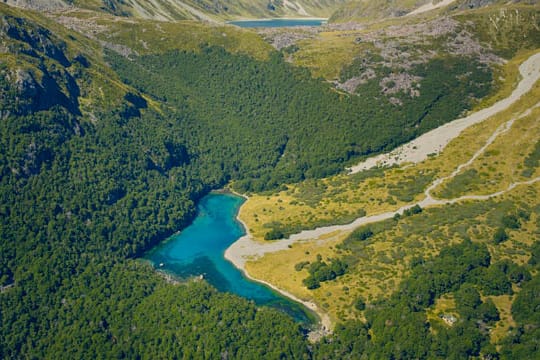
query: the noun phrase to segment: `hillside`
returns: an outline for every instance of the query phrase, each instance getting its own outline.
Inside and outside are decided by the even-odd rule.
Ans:
[[[321,17],[330,18],[330,22],[337,23],[356,21],[371,22],[394,17],[401,17],[438,11],[449,11],[473,9],[480,8],[496,4],[506,4],[500,0],[478,1],[474,0],[412,1],[364,0],[360,1],[342,0],[300,0],[296,1],[280,0],[242,0],[238,1],[224,0],[154,0],[150,1],[130,0],[6,0],[5,3],[21,7],[40,10],[54,10],[76,8],[87,9],[121,16],[162,21],[187,20],[201,20],[207,22],[221,22],[225,20],[240,19],[291,17]],[[512,2],[530,5],[535,4],[535,1],[522,0]]]
[[[388,163],[397,165],[366,170],[360,166],[353,174],[289,184],[280,191],[250,195],[239,215],[251,233],[232,247],[228,256],[251,275],[308,303],[337,323],[335,333],[326,344],[329,351],[340,351],[332,345],[350,338],[350,331],[360,335],[348,345],[360,352],[375,353],[382,358],[422,358],[430,353],[429,347],[436,342],[441,358],[485,356],[499,352],[503,358],[533,358],[538,351],[534,340],[539,323],[536,317],[524,319],[532,308],[523,306],[523,301],[537,290],[538,204],[538,169],[535,161],[539,139],[538,86],[537,81],[533,88],[502,113],[485,118],[483,122],[466,130],[445,148],[438,147],[422,161],[408,162],[404,153],[417,150],[415,145],[400,148],[385,158]],[[492,31],[509,9],[496,7],[475,11],[458,12],[452,19],[469,22],[470,29],[485,46],[487,38],[492,52],[511,60],[499,69],[507,82],[499,85],[500,93],[482,101],[479,110],[510,95],[509,84],[516,84],[516,65],[538,51],[538,43],[527,43],[533,38],[521,35],[537,26],[537,9],[519,7],[513,10],[513,21],[504,21],[505,31]],[[392,26],[384,29],[351,31],[345,36],[376,44],[382,56],[389,56],[381,42],[393,44],[393,49],[402,48],[415,31],[422,31],[424,44],[430,30],[417,23],[397,26],[393,21]],[[316,51],[325,51],[316,41],[332,34],[319,33],[318,37],[298,42],[299,50],[293,55],[293,59],[307,47],[317,46]],[[489,259],[463,264],[457,258],[479,251]],[[514,36],[524,39],[516,52],[505,40]],[[472,308],[463,301],[465,291],[478,299]],[[523,78],[540,72],[538,65],[522,73]],[[346,40],[332,46],[351,52]],[[460,340],[464,333],[475,341],[465,346]],[[359,57],[364,70],[373,66],[363,57]],[[370,38],[374,33],[385,34],[384,40]],[[528,47],[535,50],[511,59]],[[509,271],[521,273],[516,283]],[[492,30],[487,32],[485,19],[490,19]],[[323,63],[315,70],[330,69]],[[379,349],[385,343],[394,345]],[[452,31],[446,22],[445,31]],[[461,344],[453,348],[448,343]],[[465,265],[469,270],[458,270]],[[265,240],[284,238],[273,242]]]
[[[197,158],[187,140],[193,141],[190,117],[195,116],[187,111],[177,113],[161,99],[152,99],[121,80],[104,59],[105,50],[100,43],[63,27],[37,14],[10,8],[2,4],[1,107],[1,232],[0,358],[36,357],[41,358],[156,357],[174,353],[201,357],[201,347],[209,358],[228,351],[233,357],[279,357],[281,353],[296,358],[307,352],[301,331],[286,315],[269,309],[258,309],[246,300],[218,292],[202,282],[170,285],[147,265],[131,259],[187,224],[194,215],[196,201],[211,188],[220,187],[227,179],[219,159],[199,153]],[[201,340],[192,328],[196,327],[209,336]],[[258,329],[271,329],[272,335],[257,334]],[[263,348],[256,344],[261,340],[275,345]],[[162,325],[162,319],[170,319],[170,327]],[[171,319],[171,312],[186,313]],[[227,323],[227,331],[220,330]]]
[[[277,10],[268,10],[266,2],[176,2],[100,1],[72,2],[75,6],[29,0],[24,2],[40,12],[0,4],[0,333],[0,358],[340,358],[409,358],[488,357],[525,358],[534,353],[539,321],[534,310],[538,288],[538,83],[505,108],[465,131],[440,152],[422,162],[349,174],[346,169],[374,155],[390,151],[453,120],[490,107],[509,97],[517,83],[533,73],[521,74],[518,66],[538,52],[538,8],[534,5],[500,5],[415,16],[368,25],[356,23],[309,29],[248,30],[193,19],[266,16],[291,3],[274,1]],[[150,248],[186,227],[196,215],[196,205],[205,194],[225,186],[250,196],[239,213],[252,237],[252,250],[271,247],[265,256],[241,260],[250,275],[314,304],[321,315],[329,317],[334,331],[316,339],[284,313],[217,290],[200,278],[186,281],[163,276],[139,259]],[[298,1],[309,14],[329,15],[339,1]],[[299,241],[278,239],[310,229],[320,233]],[[359,229],[345,225],[353,220],[383,216]],[[276,38],[289,42],[277,47]]]
[[[82,0],[39,0],[7,0],[8,4],[37,9],[54,9],[76,7],[109,13],[115,15],[162,21],[194,19],[213,22],[241,18],[295,17],[329,17],[335,8],[348,0],[300,0],[296,1],[278,0],[242,0],[238,1],[224,0],[155,0],[151,1],[133,0]]]
[[[501,0],[440,0],[436,1],[426,0],[418,1],[408,0],[404,1],[374,0],[356,0],[354,1],[348,1],[334,11],[329,21],[338,23],[343,22],[354,22],[371,23],[382,19],[395,18],[403,18],[421,14],[428,17],[437,12],[444,14],[455,11],[461,11],[501,5],[506,6],[511,5],[507,1]],[[533,5],[539,3],[535,0],[518,0],[510,2],[513,4],[521,3],[524,5]]]
[[[253,241],[246,237],[232,247],[228,256],[239,266],[245,266],[249,274],[310,303],[337,323],[335,333],[327,345],[335,351],[334,342],[340,342],[351,330],[362,334],[349,345],[384,358],[406,353],[406,357],[424,357],[432,343],[442,342],[438,348],[442,357],[486,356],[498,349],[505,358],[534,357],[538,317],[524,318],[538,302],[524,306],[522,302],[538,289],[537,249],[538,245],[538,200],[539,182],[537,160],[539,133],[538,90],[540,67],[540,58],[537,53],[535,69],[521,74],[535,73],[537,81],[534,87],[506,110],[466,130],[439,154],[417,164],[406,163],[400,167],[382,168],[287,186],[285,191],[250,196],[239,216],[250,230],[250,236],[279,233],[288,238],[274,242]],[[475,339],[474,343],[455,348],[446,345],[453,342],[460,343],[464,332]],[[478,298],[473,307],[463,299],[464,291]],[[476,252],[486,259],[464,260],[465,255],[474,257]],[[383,349],[377,346],[386,342],[394,345]],[[297,233],[301,228],[316,229]]]

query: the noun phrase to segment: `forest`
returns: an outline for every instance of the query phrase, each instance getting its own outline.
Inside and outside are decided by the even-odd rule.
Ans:
[[[399,293],[369,309],[366,320],[340,324],[333,335],[317,344],[309,344],[302,329],[283,313],[216,290],[204,282],[169,283],[137,258],[157,243],[187,225],[194,216],[196,202],[208,192],[232,182],[236,190],[247,192],[275,189],[283,184],[340,172],[352,160],[391,148],[456,117],[489,91],[491,72],[477,63],[459,58],[438,59],[416,70],[424,76],[422,96],[414,100],[403,98],[403,107],[393,107],[385,98],[376,96],[375,82],[367,85],[357,97],[339,93],[321,79],[313,79],[307,70],[290,66],[277,51],[265,62],[204,45],[199,52],[177,51],[128,59],[110,51],[105,58],[127,91],[106,93],[114,106],[94,106],[90,117],[79,101],[95,79],[96,59],[69,51],[70,45],[33,21],[3,15],[4,36],[21,67],[14,71],[10,62],[0,62],[0,255],[0,358],[201,358],[208,359],[345,358],[363,354],[370,358],[457,358],[493,351],[477,321],[488,323],[498,317],[491,303],[481,301],[471,284],[485,286],[478,279],[501,276],[501,286],[489,291],[507,293],[517,270],[491,263],[485,249],[467,242],[449,248],[437,258],[419,260]],[[518,325],[501,354],[517,358],[537,347],[538,331],[520,331],[534,318],[538,324],[538,277],[518,268],[522,275],[514,316]],[[436,295],[451,291],[461,292],[460,310],[469,320],[456,329],[429,334],[421,310],[430,304]],[[338,274],[345,272],[345,265],[339,264]]]
[[[489,94],[492,79],[490,69],[470,59],[450,58],[434,60],[427,65],[418,66],[415,72],[422,76],[422,94],[413,100],[403,93],[403,106],[395,106],[379,94],[378,78],[363,87],[357,97],[339,93],[321,79],[313,79],[307,70],[289,65],[280,53],[274,52],[268,61],[257,61],[248,56],[228,54],[223,48],[206,46],[198,53],[183,51],[174,51],[162,54],[142,56],[129,60],[110,52],[108,60],[124,81],[141,92],[161,101],[181,113],[169,116],[184,119],[179,126],[182,134],[191,134],[185,140],[185,145],[197,155],[197,162],[203,162],[202,154],[212,154],[213,158],[209,163],[217,164],[221,160],[220,169],[206,175],[212,179],[217,171],[226,174],[227,180],[234,180],[234,186],[239,192],[261,191],[277,188],[282,184],[296,182],[309,178],[319,178],[341,171],[354,160],[392,148],[455,118],[473,104],[473,100]],[[217,161],[216,154],[228,154]]]

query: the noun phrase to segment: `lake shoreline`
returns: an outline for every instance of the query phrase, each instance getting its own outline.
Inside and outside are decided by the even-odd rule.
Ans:
[[[308,28],[325,26],[328,22],[327,18],[304,17],[306,18],[292,17],[290,18],[270,18],[254,19],[232,20],[226,22],[225,24],[239,27],[244,29],[273,28],[285,28],[308,27]]]
[[[239,270],[243,273],[245,277],[253,281],[263,284],[284,296],[302,305],[314,313],[318,317],[319,327],[318,329],[310,332],[309,337],[312,341],[316,341],[323,336],[332,333],[332,323],[329,316],[317,306],[314,302],[300,299],[291,293],[263,280],[255,278],[248,273],[245,267],[245,262],[241,254],[236,251],[234,245],[240,244],[246,241],[253,241],[247,225],[240,217],[238,211],[235,218],[236,221],[241,224],[244,229],[245,234],[227,248],[224,253],[224,258],[230,262]],[[226,188],[221,191],[235,195],[247,200],[248,196],[247,195],[238,193],[232,189]]]
[[[285,290],[281,289],[274,285],[266,281],[254,277],[249,274],[245,268],[245,262],[239,261],[240,257],[229,247],[224,254],[224,258],[229,261],[238,269],[243,273],[245,277],[253,281],[263,284],[268,287],[286,297],[302,305],[306,308],[314,313],[318,318],[319,328],[313,331],[311,331],[309,337],[315,341],[322,336],[332,333],[332,323],[329,316],[318,307],[314,302],[303,300]],[[237,221],[245,226],[242,220],[237,217]],[[245,237],[249,237],[249,235],[245,235],[236,242]]]

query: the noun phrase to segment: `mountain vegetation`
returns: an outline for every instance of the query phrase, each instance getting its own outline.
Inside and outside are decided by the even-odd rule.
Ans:
[[[368,64],[376,74],[352,89],[343,89],[290,60],[287,52],[273,50],[258,34],[225,26],[165,20],[198,18],[204,20],[292,13],[329,14],[343,1],[95,1],[40,2],[42,13],[0,5],[0,358],[272,358],[356,358],[362,354],[371,358],[448,358],[501,356],[519,358],[537,352],[538,319],[536,313],[540,256],[537,241],[526,242],[533,256],[517,263],[492,252],[491,245],[467,239],[461,226],[448,225],[455,240],[440,247],[438,254],[427,252],[411,260],[388,296],[376,298],[355,293],[345,300],[362,316],[345,316],[332,334],[313,344],[306,339],[306,332],[286,314],[216,290],[200,279],[180,283],[155,272],[151,266],[136,259],[148,250],[193,220],[198,200],[210,191],[229,185],[239,192],[274,194],[296,183],[311,184],[322,182],[361,158],[393,148],[461,115],[498,89],[496,64],[468,54],[446,54],[411,64],[404,77],[375,53]],[[356,231],[334,249],[341,252],[330,259],[319,256],[297,266],[296,272],[306,276],[304,291],[319,292],[338,281],[351,279],[367,247],[386,235],[389,224],[399,223],[404,238],[414,225],[424,229],[439,213],[414,207],[406,217]],[[468,208],[473,215],[465,221],[490,220],[490,241],[497,246],[514,246],[511,240],[517,231],[530,231],[538,216],[537,204],[513,205],[513,201]],[[495,302],[505,296],[513,296],[512,314],[515,324],[495,349],[487,329],[504,316]],[[459,322],[455,327],[426,326],[428,314],[444,296],[452,297]],[[341,84],[366,72],[358,58],[338,70]],[[302,225],[282,222],[264,228],[271,239],[297,231]],[[425,174],[419,185],[393,190],[397,201],[409,201],[433,175]],[[304,202],[315,205],[324,200],[314,186],[306,186],[301,193]],[[539,44],[522,39],[512,49],[496,53],[507,58]],[[536,146],[528,151],[523,170],[534,176],[538,158]],[[513,43],[512,37],[490,37],[486,22],[478,30],[487,42]],[[464,220],[458,208],[453,214],[456,223]],[[36,7],[37,1],[9,2]],[[411,234],[411,243],[423,241]]]
[[[162,21],[187,20],[192,19],[213,22],[221,21],[225,19],[282,17],[286,16],[293,17],[300,17],[311,16],[326,17],[347,0],[299,0],[295,1],[279,0],[241,0],[237,1],[227,0],[155,0],[151,1],[133,0],[6,0],[8,4],[37,9],[64,9],[74,6],[95,11],[100,11],[115,15]]]

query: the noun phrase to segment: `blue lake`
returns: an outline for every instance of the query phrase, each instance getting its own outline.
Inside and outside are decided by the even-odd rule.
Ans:
[[[320,26],[328,20],[325,19],[262,19],[258,20],[247,20],[231,21],[227,23],[241,27],[249,28],[266,27],[286,27],[309,26]]]
[[[173,236],[144,255],[156,268],[184,279],[202,275],[206,280],[220,291],[233,293],[245,298],[252,300],[259,305],[265,305],[279,309],[287,313],[296,320],[306,325],[312,324],[313,317],[304,306],[286,298],[266,286],[248,279],[224,257],[224,252],[232,243],[245,234],[244,228],[235,218],[244,199],[235,195],[218,193],[211,193],[202,199],[198,206],[198,215],[191,225],[178,234]]]

